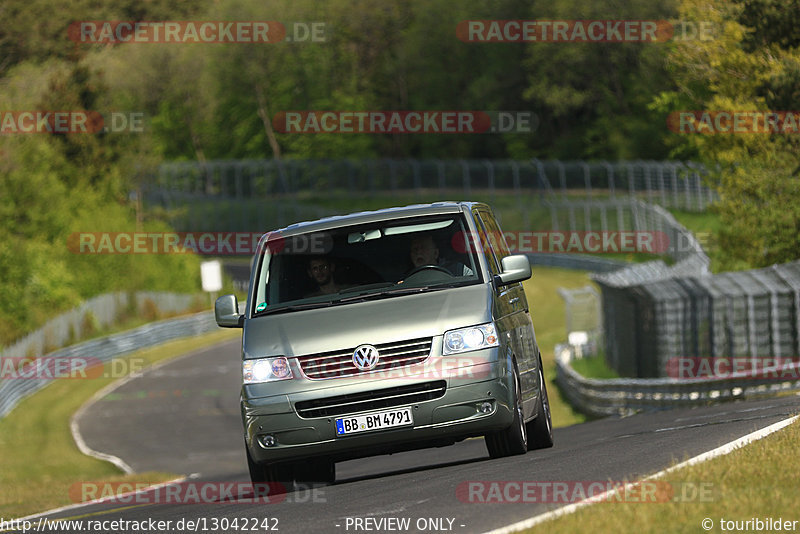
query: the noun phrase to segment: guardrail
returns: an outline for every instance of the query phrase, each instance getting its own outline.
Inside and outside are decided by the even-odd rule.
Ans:
[[[126,315],[136,315],[154,319],[161,315],[174,315],[196,309],[199,302],[203,302],[207,297],[202,294],[180,294],[165,292],[139,291],[134,293],[124,292],[117,292],[102,294],[88,299],[75,308],[65,312],[47,321],[44,325],[7,346],[0,348],[0,355],[7,357],[35,357],[89,337],[93,331],[109,327]]]
[[[218,329],[213,313],[205,311],[187,317],[168,319],[142,326],[129,331],[84,342],[46,354],[47,358],[89,358],[105,362],[122,355],[178,338],[202,334]],[[28,378],[0,379],[0,418],[4,417],[24,398],[34,393],[57,379],[49,378]]]
[[[566,269],[583,270],[595,273],[608,273],[625,267],[630,265],[628,262],[588,255],[578,254],[554,253],[525,253],[532,266],[538,266],[557,267]]]
[[[681,380],[672,378],[642,379],[621,378],[617,379],[594,379],[584,377],[572,368],[571,363],[574,357],[573,348],[566,344],[560,344],[555,347],[556,381],[568,401],[579,410],[592,416],[629,415],[639,412],[666,410],[674,408],[706,405],[711,403],[771,396],[785,392],[800,391],[800,378],[782,380],[763,373],[736,373],[722,378],[694,379]],[[782,373],[788,372],[796,377],[800,377],[800,362],[780,367]]]

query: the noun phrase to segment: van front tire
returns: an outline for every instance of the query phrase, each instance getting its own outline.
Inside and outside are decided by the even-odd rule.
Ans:
[[[333,484],[335,480],[335,463],[325,458],[313,458],[296,463],[294,467],[294,480],[299,489],[303,489],[320,485],[326,485]]]
[[[513,363],[514,385],[513,422],[508,428],[497,432],[485,435],[485,441],[487,449],[491,458],[500,458],[514,455],[525,454],[528,449],[528,430],[523,418],[523,412],[520,376],[515,360]]]
[[[540,358],[539,365],[540,393],[538,400],[538,414],[536,418],[528,423],[528,450],[534,450],[538,449],[549,448],[553,446],[553,439],[551,415],[548,395],[544,378]]]
[[[253,487],[254,496],[260,498],[267,498],[272,495],[277,495],[287,493],[293,490],[294,480],[294,470],[292,464],[277,464],[265,465],[255,462],[252,458],[246,446],[245,448],[250,476]]]

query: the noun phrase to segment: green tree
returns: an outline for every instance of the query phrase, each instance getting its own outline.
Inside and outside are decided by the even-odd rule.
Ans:
[[[670,54],[669,65],[678,89],[660,95],[657,102],[679,104],[674,110],[790,111],[795,109],[800,89],[800,43],[792,25],[781,20],[788,12],[797,12],[799,3],[764,0],[737,2],[726,0],[682,0],[679,15],[687,20],[709,23],[714,33],[712,40],[677,43]],[[798,172],[798,132],[790,133],[749,133],[681,136],[679,149],[691,151],[715,171],[709,179],[722,196],[718,208],[723,223],[719,242],[723,255],[723,269],[757,267],[797,259],[800,255],[800,186]]]
[[[664,113],[649,106],[653,95],[671,86],[665,63],[668,44],[660,42],[556,42],[552,43],[535,43],[529,47],[525,66],[529,84],[525,95],[542,116],[540,135],[534,147],[539,156],[573,159],[584,158],[623,159],[659,159],[665,157]],[[588,2],[581,0],[566,0],[556,3],[534,5],[531,11],[534,18],[542,20],[666,20],[675,16],[675,8],[672,2],[653,2],[646,0],[627,2]]]

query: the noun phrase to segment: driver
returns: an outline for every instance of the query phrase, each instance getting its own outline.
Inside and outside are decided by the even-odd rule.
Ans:
[[[432,236],[428,234],[415,236],[412,240],[410,246],[410,258],[414,269],[424,266],[432,266],[441,267],[456,276],[469,276],[474,273],[469,267],[459,262],[455,264],[439,264],[439,250]]]
[[[410,256],[414,269],[426,265],[437,265],[439,257],[439,250],[434,241],[431,235],[421,235],[413,238],[410,247]]]

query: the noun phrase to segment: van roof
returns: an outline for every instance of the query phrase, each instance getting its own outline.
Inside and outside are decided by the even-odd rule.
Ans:
[[[299,222],[273,231],[283,234],[289,234],[302,233],[314,230],[325,230],[353,224],[374,222],[399,218],[450,213],[456,213],[470,210],[474,207],[480,206],[488,208],[486,204],[478,202],[458,201],[443,201],[427,204],[418,204],[401,207],[395,207],[369,211],[365,211],[342,215],[331,216],[312,221]]]

